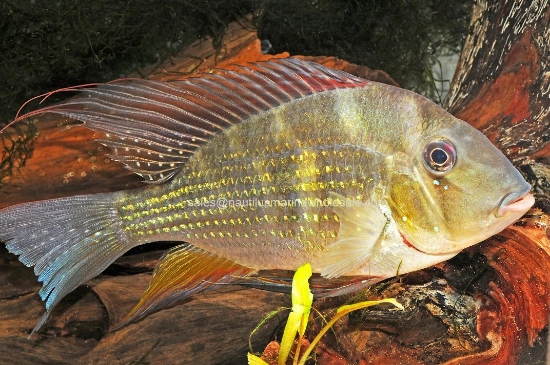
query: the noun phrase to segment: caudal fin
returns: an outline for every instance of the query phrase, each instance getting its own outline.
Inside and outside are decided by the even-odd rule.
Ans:
[[[34,266],[34,271],[43,286],[39,292],[40,297],[46,302],[46,312],[32,331],[38,331],[46,321],[53,308],[64,296],[83,283],[102,272],[109,265],[133,246],[127,239],[121,227],[121,221],[114,205],[119,193],[107,193],[48,200],[17,205],[0,210],[0,241],[6,242],[6,247],[10,252],[19,256],[19,260],[29,267]]]

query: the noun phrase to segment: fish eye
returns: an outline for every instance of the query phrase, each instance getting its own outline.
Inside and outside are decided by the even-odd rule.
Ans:
[[[452,169],[456,161],[457,155],[456,150],[453,144],[446,140],[435,140],[426,145],[423,152],[423,161],[426,168],[431,172],[437,175],[440,175],[446,173]]]

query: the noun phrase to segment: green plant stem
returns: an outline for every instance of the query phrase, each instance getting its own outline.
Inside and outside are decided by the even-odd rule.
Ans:
[[[304,338],[302,334],[300,334],[298,338],[298,340],[297,344],[293,361],[293,365],[298,365],[298,363],[299,355],[303,339]]]
[[[363,302],[355,304],[342,306],[338,309],[336,314],[321,330],[310,344],[302,356],[300,362],[296,365],[304,365],[313,349],[317,344],[321,338],[340,318],[349,313],[355,310],[364,308],[383,303],[391,303],[403,310],[403,307],[392,298],[390,299],[385,299],[377,301],[371,301]]]

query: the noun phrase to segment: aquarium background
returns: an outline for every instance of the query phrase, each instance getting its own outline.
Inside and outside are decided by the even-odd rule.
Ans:
[[[219,50],[223,49],[222,37],[229,23],[253,15],[249,25],[257,30],[260,38],[267,44],[270,53],[288,52],[292,55],[315,55],[336,56],[354,63],[385,71],[402,86],[424,94],[438,102],[442,100],[441,92],[450,82],[454,63],[466,36],[473,1],[400,0],[389,2],[382,0],[316,0],[306,1],[284,0],[188,0],[155,2],[148,0],[117,1],[101,0],[0,0],[0,104],[0,126],[12,119],[22,103],[34,96],[58,88],[92,82],[102,82],[122,77],[173,56],[195,40],[210,36]],[[440,60],[451,54],[451,71],[442,77]]]

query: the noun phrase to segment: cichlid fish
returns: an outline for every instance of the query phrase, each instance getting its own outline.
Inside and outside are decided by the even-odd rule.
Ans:
[[[292,59],[245,64],[236,71],[223,71],[177,82],[121,81],[80,89],[81,97],[27,114],[55,113],[81,121],[83,126],[103,134],[98,142],[112,149],[112,157],[153,184],[137,190],[69,197],[21,204],[0,210],[0,239],[26,266],[32,266],[43,286],[39,293],[46,304],[46,312],[33,331],[40,329],[55,305],[69,292],[96,275],[131,248],[146,243],[171,240],[187,242],[168,251],[158,263],[146,294],[124,321],[133,320],[215,284],[233,281],[266,270],[295,270],[307,261],[327,282],[342,277],[361,277],[360,285],[435,265],[454,256],[461,250],[494,235],[521,217],[535,203],[529,185],[499,150],[480,132],[417,94],[402,89],[369,81],[313,63]]]

